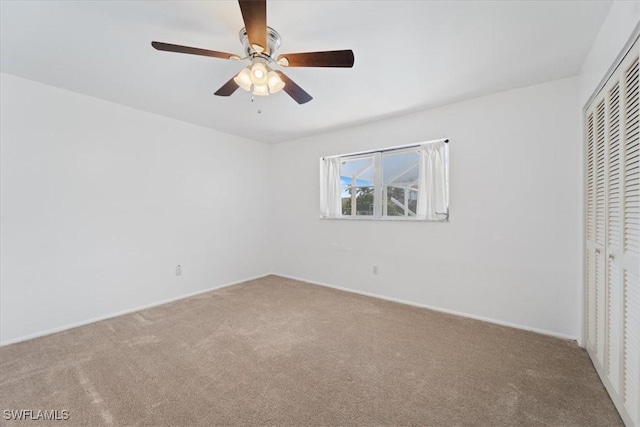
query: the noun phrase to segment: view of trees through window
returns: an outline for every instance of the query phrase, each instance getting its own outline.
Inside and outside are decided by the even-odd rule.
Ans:
[[[406,194],[404,188],[396,187],[385,187],[382,194],[385,194],[387,216],[406,216],[416,212],[417,204],[417,189]],[[374,209],[374,191],[373,187],[355,187],[356,215],[373,215]],[[342,202],[342,215],[352,215],[352,193],[353,189],[350,187],[346,187],[343,193]],[[405,204],[405,196],[409,201]]]
[[[373,187],[355,187],[355,198],[356,204],[355,215],[373,215],[374,211],[374,192]],[[342,202],[342,215],[352,215],[353,200],[352,195],[354,192],[354,187],[347,187],[344,191]]]
[[[376,205],[381,216],[415,216],[417,207],[418,181],[420,157],[416,149],[410,149],[371,154],[352,158],[343,158],[340,169],[342,192],[342,216],[375,216]],[[378,174],[378,179],[382,184],[379,192],[381,199],[377,204],[375,187],[376,169]]]
[[[387,216],[402,216],[415,215],[417,207],[417,189],[409,191],[405,191],[405,188],[388,186],[383,189],[387,196],[383,199],[386,201]]]

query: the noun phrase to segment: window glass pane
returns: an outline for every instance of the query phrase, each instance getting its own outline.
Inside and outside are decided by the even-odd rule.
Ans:
[[[372,155],[351,160],[345,160],[341,162],[340,171],[342,194],[342,215],[348,216],[353,215],[373,215],[374,211],[374,159]]]
[[[355,197],[353,197],[351,188],[347,189],[347,195],[342,197],[342,211],[343,215],[371,216],[374,212],[374,187],[355,187]],[[355,204],[353,203],[355,199]]]
[[[342,179],[348,179],[349,181],[354,177],[359,181],[368,181],[373,184],[374,177],[373,156],[369,156],[364,158],[358,158],[354,160],[343,160],[341,163],[341,167],[340,171]]]
[[[417,207],[418,184],[420,157],[419,152],[413,151],[408,152],[393,152],[383,154],[382,159],[383,203],[383,216],[415,216]]]
[[[386,209],[386,213],[383,211],[383,215],[390,216],[414,216],[417,208],[417,185],[409,187],[404,187],[386,186],[383,190],[383,197]]]

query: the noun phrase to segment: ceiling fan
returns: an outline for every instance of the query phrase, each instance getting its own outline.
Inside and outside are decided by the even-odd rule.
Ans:
[[[247,91],[252,91],[253,95],[264,96],[283,90],[299,104],[305,104],[314,98],[310,95],[281,71],[272,69],[273,64],[285,67],[337,67],[352,68],[354,63],[354,55],[352,50],[343,50],[312,52],[281,54],[276,57],[276,53],[281,43],[281,37],[276,31],[266,25],[266,0],[238,0],[245,27],[240,30],[240,39],[245,49],[245,56],[241,57],[235,54],[153,41],[152,46],[157,50],[205,56],[230,60],[249,60],[252,64],[243,69],[214,93],[219,96],[230,96],[240,87]]]

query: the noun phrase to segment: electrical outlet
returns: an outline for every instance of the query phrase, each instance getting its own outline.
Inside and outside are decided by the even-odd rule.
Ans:
[[[378,266],[376,265],[374,265],[372,271],[372,272],[374,275],[378,275],[379,271]]]
[[[177,276],[181,276],[182,274],[182,267],[181,265],[177,265],[175,269],[175,275]]]

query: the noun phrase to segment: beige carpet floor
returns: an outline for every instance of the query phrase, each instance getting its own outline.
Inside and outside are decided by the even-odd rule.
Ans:
[[[4,410],[68,410],[69,420],[56,422],[32,421],[28,425],[181,425],[306,425],[537,426],[614,426],[622,423],[584,350],[568,341],[272,276],[41,338],[0,348],[0,425],[26,424],[5,420]]]

